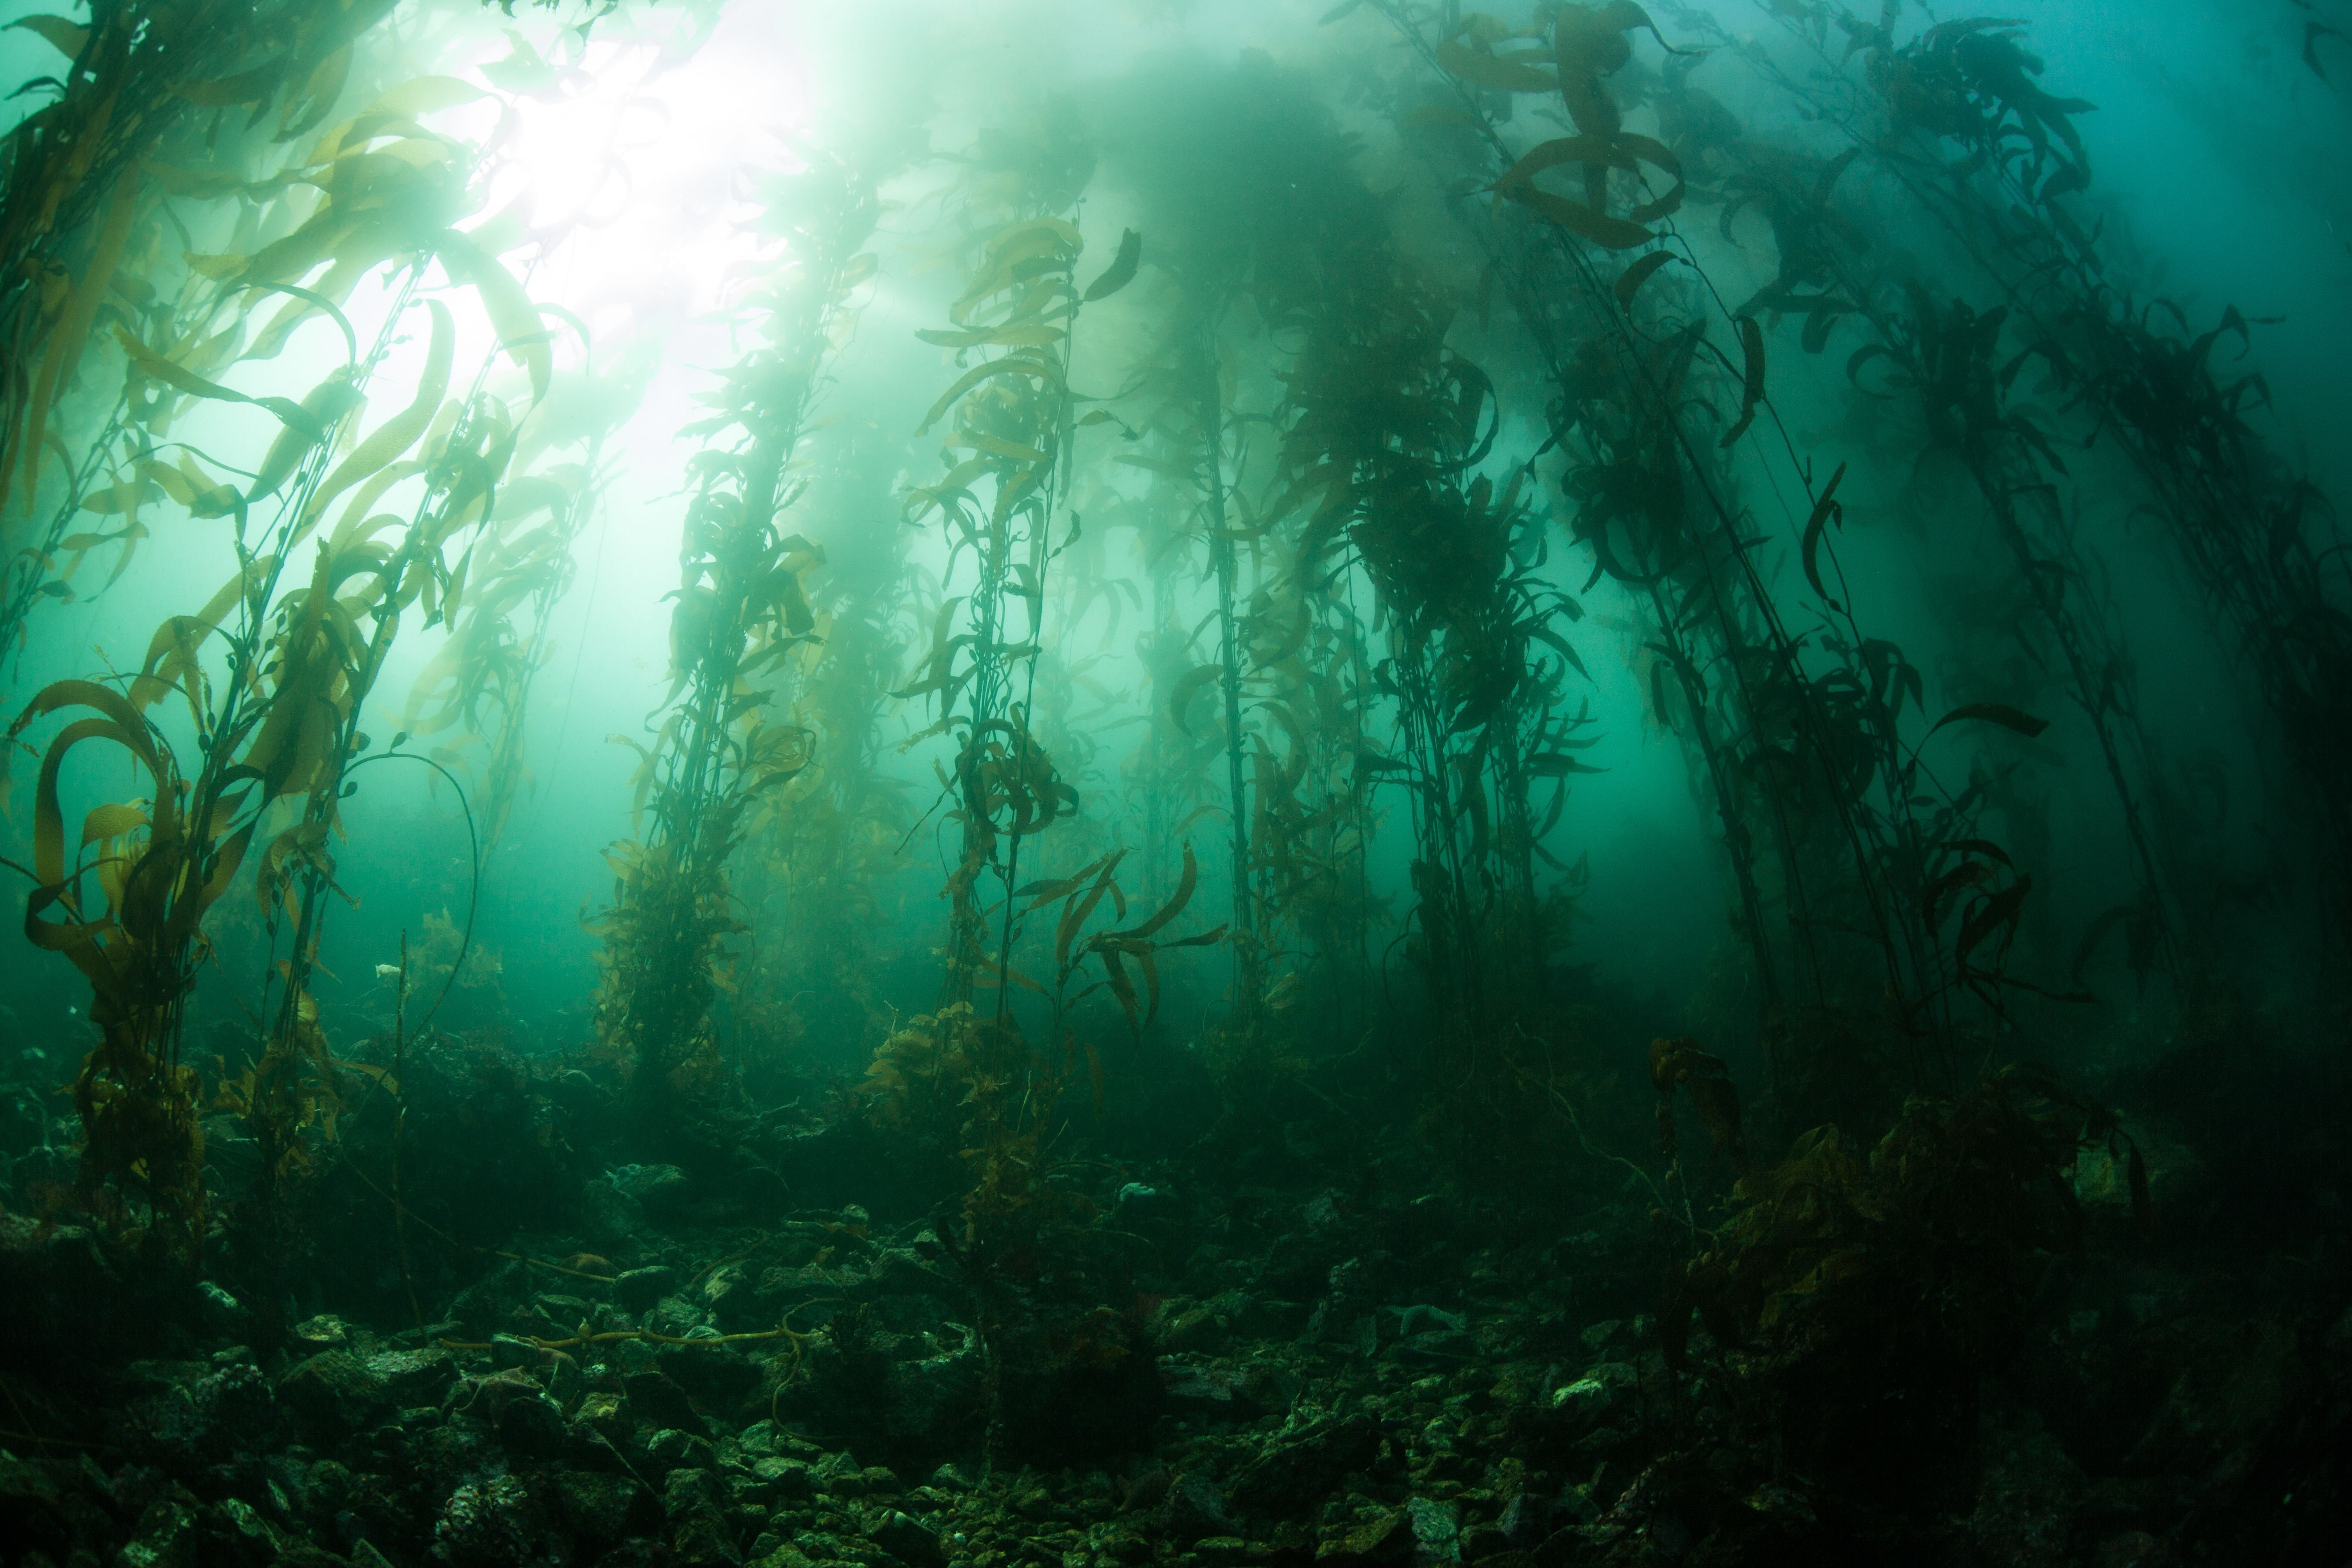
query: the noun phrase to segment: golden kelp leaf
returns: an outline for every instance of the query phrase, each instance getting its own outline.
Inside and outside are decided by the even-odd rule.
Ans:
[[[967,392],[985,380],[1005,374],[1023,374],[1060,385],[1063,378],[1055,368],[1038,360],[1009,355],[976,367],[959,379],[931,407],[916,429],[917,434],[925,434]]]
[[[315,430],[300,430],[289,424],[272,443],[246,496],[249,504],[275,492],[308,454],[362,400],[362,394],[350,379],[347,370],[338,369],[315,386],[301,404]]]
[[[215,400],[251,404],[268,409],[289,428],[314,441],[323,433],[311,415],[301,405],[280,396],[252,397],[202,377],[148,348],[118,321],[115,325],[116,335],[139,373],[196,396]]]
[[[183,255],[184,263],[200,275],[217,280],[225,281],[243,274],[252,263],[253,257],[237,254],[201,254],[190,252]]]
[[[48,442],[48,413],[68,390],[99,310],[130,234],[138,182],[135,177],[119,180],[90,257],[66,301],[62,317],[51,332],[26,412],[23,430],[13,450],[23,452],[24,493],[29,500],[37,491],[40,468]],[[7,471],[0,469],[0,503],[10,494]]]
[[[323,120],[341,92],[347,79],[352,55],[352,46],[347,44],[320,59],[299,89],[289,95],[281,111],[280,129],[274,140],[282,142],[309,132]]]
[[[172,84],[169,90],[175,96],[204,108],[261,103],[276,89],[285,63],[282,58],[233,77],[209,81],[189,81]]]
[[[455,230],[442,230],[434,246],[451,272],[476,288],[503,346],[512,360],[528,369],[536,400],[545,397],[551,376],[552,360],[549,333],[522,288],[502,263]]]
[[[1646,254],[1630,264],[1615,281],[1613,291],[1620,306],[1630,313],[1634,297],[1643,284],[1664,267],[1679,258],[1671,251],[1660,250]]]
[[[1541,92],[1554,90],[1559,84],[1556,77],[1526,62],[1526,58],[1501,58],[1447,41],[1437,45],[1438,64],[1451,74],[1473,84],[1515,92]]]
[[[1142,237],[1139,232],[1129,227],[1124,231],[1119,249],[1112,264],[1088,286],[1083,296],[1085,302],[1093,302],[1114,294],[1132,281],[1137,274],[1142,251]]]
[[[940,346],[957,349],[979,346],[1045,346],[1060,341],[1065,334],[1061,328],[1039,323],[1029,323],[992,328],[986,327],[960,331],[939,330],[919,330],[915,335],[921,341]]]
[[[310,505],[311,515],[319,515],[334,497],[404,456],[428,427],[446,394],[454,353],[454,328],[451,315],[442,300],[427,300],[432,324],[426,364],[411,404],[362,440],[323,483]]]
[[[409,119],[488,96],[487,91],[451,76],[426,76],[411,79],[384,92],[353,118],[362,121],[376,116]]]
[[[1538,212],[1574,233],[1609,250],[1633,249],[1658,237],[1654,233],[1636,224],[1602,214],[1583,205],[1527,184],[1512,190],[1510,198]]]
[[[17,18],[0,30],[21,28],[30,31],[47,42],[69,60],[78,59],[87,43],[89,30],[63,17],[51,15],[35,15]]]
[[[82,831],[81,843],[84,847],[94,842],[118,837],[147,825],[150,819],[142,805],[134,803],[113,803],[99,805],[86,814]]]

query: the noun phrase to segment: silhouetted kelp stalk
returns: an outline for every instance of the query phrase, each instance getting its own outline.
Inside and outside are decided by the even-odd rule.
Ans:
[[[1688,733],[1718,804],[1764,1005],[1765,1044],[1777,1083],[1845,1069],[1820,1059],[1802,1068],[1780,1061],[1784,1047],[1812,1047],[1882,1009],[1861,999],[1883,987],[1892,1026],[1917,1079],[1930,1082],[1964,1070],[1953,1002],[1972,993],[1998,1015],[2010,978],[2000,963],[2031,883],[1972,827],[1973,792],[1944,798],[1898,731],[1905,695],[1917,699],[1918,678],[1890,642],[1863,636],[1845,605],[1821,634],[1791,635],[1755,562],[1718,457],[1773,406],[1765,386],[1762,326],[1716,297],[1687,247],[1681,258],[1735,331],[1737,359],[1706,342],[1701,321],[1643,327],[1636,309],[1664,263],[1646,255],[1604,284],[1592,253],[1627,252],[1665,236],[1685,191],[1680,157],[1654,139],[1628,132],[1603,81],[1631,57],[1624,33],[1650,24],[1637,5],[1563,8],[1540,53],[1500,53],[1512,29],[1478,17],[1433,40],[1402,9],[1381,8],[1453,87],[1460,107],[1424,110],[1423,122],[1462,124],[1499,172],[1489,188],[1547,220],[1538,228],[1474,223],[1560,394],[1552,414],[1555,442],[1569,450],[1574,532],[1596,551],[1596,566],[1651,600],[1661,665],[1653,671],[1653,701],[1664,716],[1668,676],[1683,689]],[[1561,93],[1578,133],[1514,153],[1481,108],[1480,90]],[[1719,440],[1699,438],[1685,424],[1708,407],[1680,390],[1696,365],[1712,362],[1738,374],[1739,414]],[[1766,924],[1759,838],[1772,845],[1801,1010],[1785,994]],[[1834,486],[1794,463],[1813,510],[1801,531],[1809,577],[1838,512]],[[1864,936],[1884,980],[1871,988],[1824,955],[1822,940],[1846,931]],[[1580,203],[1538,186],[1535,176],[1565,163],[1584,167],[1587,200]],[[1622,219],[1607,209],[1611,170],[1633,175],[1641,198]],[[1937,724],[2008,714],[1980,703],[1957,710]],[[1640,181],[1644,164],[1675,181],[1662,196]],[[1826,668],[1808,669],[1807,645],[1829,657]]]
[[[629,1063],[631,1115],[639,1137],[673,1145],[694,1137],[690,1116],[721,1100],[728,1079],[709,1011],[716,993],[732,984],[721,967],[721,940],[740,927],[731,909],[727,867],[754,803],[809,765],[815,738],[803,724],[764,715],[774,694],[764,685],[819,633],[802,578],[822,562],[822,551],[779,522],[801,491],[788,477],[815,397],[877,259],[865,247],[879,213],[872,174],[814,154],[803,171],[766,182],[758,231],[784,239],[745,316],[764,341],[725,373],[713,415],[688,430],[715,440],[688,464],[692,492],[682,531],[667,714],[637,774],[638,837],[607,852],[616,876],[614,904],[596,922],[605,938],[597,1029],[604,1047]]]
[[[1983,338],[1970,358],[1982,393],[1946,403],[1998,415],[2012,380],[2035,357],[2063,401],[2038,416],[2048,433],[2017,415],[2007,421],[2030,477],[2000,494],[2007,511],[2052,513],[2041,526],[2004,527],[2047,618],[2066,623],[2065,653],[2076,670],[2077,700],[2098,726],[2140,869],[2140,897],[2095,919],[2077,956],[2076,973],[2102,936],[2121,926],[2133,968],[2171,967],[2176,924],[2200,931],[2212,889],[2187,882],[2180,849],[2138,800],[2162,801],[2168,781],[2153,773],[2139,736],[2126,652],[2078,609],[2095,581],[2054,500],[2065,472],[2056,445],[2089,447],[2108,434],[2150,487],[2145,509],[2164,521],[2208,600],[2233,629],[2238,650],[2280,724],[2280,740],[2306,783],[2293,814],[2315,821],[2338,872],[2317,879],[2323,910],[2344,884],[2349,752],[2341,718],[2352,701],[2352,634],[2341,567],[2331,590],[2324,502],[2267,449],[2246,418],[2268,395],[2258,373],[2224,379],[2212,357],[2223,339],[2250,340],[2249,323],[2233,309],[2200,335],[2166,300],[2139,304],[2100,254],[2101,224],[2085,226],[2068,208],[2090,184],[2088,163],[2069,119],[2091,106],[2043,91],[2015,26],[1979,19],[1939,25],[1898,47],[1889,17],[1874,26],[1846,19],[1855,52],[1867,50],[1862,77],[1825,55],[1811,79],[1793,80],[1759,57],[1767,75],[1843,129],[1956,240],[1956,252],[2002,295],[2002,305],[1972,319]],[[1858,385],[1872,357],[1944,342],[1920,287],[1906,283],[1911,298],[1890,324],[1868,290],[1848,285],[1854,300],[1817,295],[1807,346],[1823,345],[1836,311],[1862,309],[1880,335],[1848,362]],[[1935,382],[1906,363],[1897,374],[1934,395]],[[1853,260],[1833,247],[1816,258],[1854,269]],[[2159,310],[2175,316],[2181,337],[2158,330]],[[1932,150],[1948,140],[1965,154],[1947,161]]]
[[[1852,314],[1870,323],[1875,338],[1846,360],[1847,379],[1861,392],[1885,397],[1914,393],[1931,446],[1961,460],[2067,675],[2069,693],[2093,730],[2132,856],[2137,894],[2126,908],[2135,968],[2171,967],[2173,935],[2166,852],[2146,814],[2149,759],[2132,688],[2132,666],[2110,607],[2097,603],[2097,565],[2085,556],[2060,488],[2071,482],[2052,438],[2050,414],[2008,395],[2025,354],[1997,363],[2008,306],[1979,313],[1958,300],[1948,310],[1935,302],[1933,287],[1914,278],[1887,278],[1853,222],[1832,210],[1839,174],[1864,150],[1931,208],[1946,207],[1982,168],[2011,162],[2058,168],[2042,185],[2049,198],[2088,184],[2088,170],[2069,117],[2089,106],[2044,93],[2029,80],[2040,65],[2017,46],[2011,29],[1977,22],[1940,25],[1899,52],[1889,36],[1855,23],[1857,44],[1871,44],[1870,79],[1883,93],[1892,124],[1959,141],[1970,156],[1931,180],[1917,161],[1857,133],[1855,149],[1813,169],[1809,187],[1776,163],[1733,177],[1770,219],[1782,253],[1780,275],[1759,294],[1752,307],[1804,318],[1803,349],[1820,353],[1840,318]]]

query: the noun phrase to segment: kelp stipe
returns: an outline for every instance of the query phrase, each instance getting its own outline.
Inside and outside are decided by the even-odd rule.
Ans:
[[[802,173],[772,177],[764,195],[768,228],[800,242],[789,254],[771,254],[771,289],[759,300],[765,346],[742,358],[709,399],[718,411],[689,432],[718,438],[688,464],[694,488],[682,533],[679,584],[671,617],[671,686],[662,723],[637,774],[638,839],[614,846],[614,903],[596,922],[605,940],[597,1016],[600,1043],[627,1066],[631,1118],[637,1136],[654,1148],[696,1149],[698,1123],[727,1101],[731,1083],[709,1013],[715,994],[731,985],[720,944],[740,927],[732,910],[727,868],[754,805],[810,764],[814,737],[803,724],[762,713],[771,698],[760,681],[821,634],[802,580],[823,562],[823,551],[780,521],[800,494],[790,470],[839,331],[877,264],[866,247],[877,216],[873,174],[816,155]]]

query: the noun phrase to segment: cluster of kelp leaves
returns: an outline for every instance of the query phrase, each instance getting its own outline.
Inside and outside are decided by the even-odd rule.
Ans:
[[[905,155],[811,156],[760,193],[751,347],[722,375],[688,468],[670,679],[635,788],[589,1041],[525,1059],[441,1009],[467,975],[471,918],[386,967],[386,1026],[333,1038],[313,991],[361,770],[445,731],[476,738],[466,784],[475,861],[513,802],[524,717],[604,428],[549,428],[566,316],[501,259],[526,237],[475,221],[476,149],[425,122],[476,89],[446,78],[363,81],[381,6],[126,5],[37,29],[73,61],[11,135],[5,466],[29,541],[10,557],[5,635],[168,501],[234,539],[234,574],[210,604],[156,627],[137,670],[35,694],[26,935],[86,976],[99,1037],[71,1083],[79,1141],[51,1124],[45,1057],[15,1068],[35,1107],[5,1234],[12,1551],[947,1562],[955,1533],[855,1507],[876,1463],[967,1465],[984,1500],[1129,1481],[1121,1561],[1794,1561],[1840,1551],[2145,1562],[2200,1548],[2288,1560],[2346,1522],[2347,1275],[2327,1142],[2341,1078],[2291,1047],[2341,1026],[2352,623],[2323,500],[2263,442],[2236,311],[2194,331],[2109,276],[2075,116],[2011,25],[1778,6],[1797,58],[1755,64],[1853,144],[1809,152],[1755,140],[1695,78],[1720,31],[1623,0],[1519,24],[1370,3],[1404,51],[1383,104],[1478,256],[1486,363],[1307,84],[1265,60],[1145,74],[1130,111],[1170,117],[1101,155],[1138,193],[1139,226],[1088,262],[1080,200],[1097,177],[1072,104],[985,137],[957,159],[941,472],[898,498],[947,571],[919,630],[888,608],[904,552],[851,572],[794,521],[873,476],[803,449],[878,263],[879,191]],[[1730,935],[1712,1019],[1740,1047],[1651,1037],[1643,1007],[1571,960],[1578,871],[1549,858],[1591,724],[1580,598],[1548,571],[1547,497],[1590,578],[1633,605],[1650,716],[1682,750],[1725,871]],[[2271,722],[2302,878],[2275,874],[2263,921],[2167,766],[2082,521],[2087,489],[2123,483],[2164,532]],[[1850,470],[1925,471],[1967,534],[1973,592],[1927,708],[1925,674],[1840,570]],[[2036,937],[2033,840],[2051,837],[2018,776],[2062,710],[2121,845],[2113,902]],[[1065,626],[1124,593],[1149,691],[1125,813],[1088,812],[1082,663]],[[2113,938],[2174,1048],[2089,1083],[2019,1063],[2092,1002],[2085,979]],[[289,1498],[265,1460],[296,1441],[434,1515],[370,1534]],[[945,942],[887,952],[866,916],[935,813]],[[1717,291],[1678,221],[1755,212],[1774,241],[1775,275],[1744,302]],[[346,363],[301,397],[248,396],[220,379],[308,321],[340,330]],[[171,437],[206,402],[257,404],[279,424],[249,473]],[[247,1025],[192,1037],[198,971],[233,943],[268,975]],[[1850,455],[1801,449],[1780,331],[1854,414]],[[535,1487],[646,1494],[550,1537],[499,1532]],[[2254,1007],[2232,965],[2267,941],[2315,958],[2299,1011]],[[380,748],[360,729],[404,636],[446,638]],[[137,794],[68,823],[68,757],[111,747],[136,766]],[[1081,395],[1080,329],[1108,315],[1143,345],[1117,395]],[[363,393],[417,311],[426,365],[397,411],[364,427]],[[1767,522],[1738,498],[1759,476],[1804,500],[1789,520],[1801,590],[1768,569]],[[887,775],[885,716],[938,744],[928,812]],[[956,1399],[876,1426],[871,1409],[935,1361],[971,1373]],[[1874,241],[1888,199],[1949,241],[1948,272]],[[1408,911],[1368,890],[1383,815],[1411,843]],[[804,1046],[822,1005],[864,1075],[827,1080]],[[453,396],[454,303],[498,346]],[[387,268],[396,298],[371,345],[344,313]],[[789,1466],[850,1454],[856,1478],[812,1499]],[[1194,1018],[1195,1050],[1153,1050],[1165,993]],[[1150,594],[1115,577],[1099,541],[1131,530]],[[520,38],[499,84],[527,92],[554,79]],[[1540,417],[1539,448],[1498,456],[1506,409]],[[1182,1298],[1225,1301],[1221,1356]]]

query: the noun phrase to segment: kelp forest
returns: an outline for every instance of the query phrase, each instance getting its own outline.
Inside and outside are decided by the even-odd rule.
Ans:
[[[0,1568],[1580,1568],[1580,1564],[2328,1565],[2352,1537],[2352,9],[2336,0],[2042,0],[1983,16],[1900,0],[6,0],[0,16]]]

